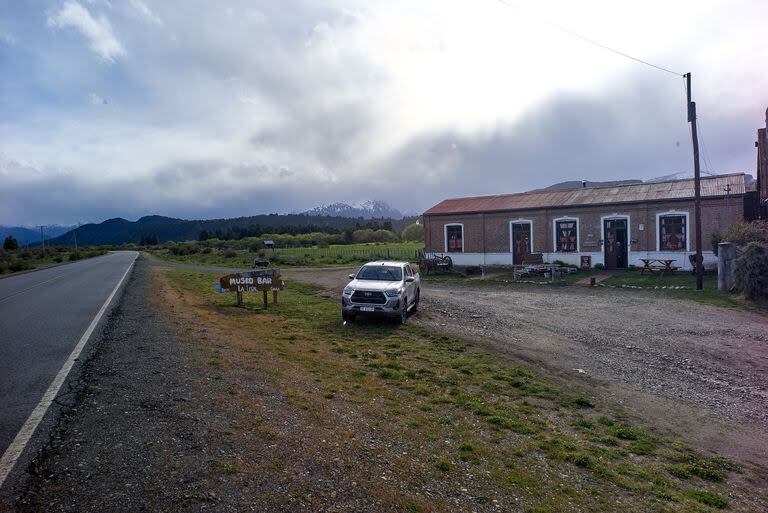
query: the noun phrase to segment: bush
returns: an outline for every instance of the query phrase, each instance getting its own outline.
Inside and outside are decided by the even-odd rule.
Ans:
[[[413,241],[420,242],[424,240],[424,226],[417,223],[415,223],[408,226],[403,230],[402,235],[402,239],[405,241]]]
[[[753,242],[760,242],[768,245],[768,221],[764,220],[758,220],[751,222],[739,222],[732,225],[723,235],[723,240],[739,245],[744,245]]]
[[[593,268],[596,270],[604,270],[605,268],[604,264],[600,263],[598,263],[593,266]]]
[[[225,250],[223,254],[224,258],[233,258],[237,256],[237,252],[234,250]]]
[[[80,258],[81,260],[81,255],[78,253],[71,253],[69,256],[69,260],[70,262],[79,260]]]
[[[734,282],[735,288],[749,299],[757,299],[768,298],[768,245],[752,242],[747,245],[741,256],[737,258],[734,267]]]
[[[29,267],[28,263],[21,260],[15,260],[10,263],[9,268],[10,272],[17,272],[25,270],[29,268]]]
[[[54,257],[53,260],[56,263],[61,263],[63,261],[63,257],[59,255],[58,255]]]

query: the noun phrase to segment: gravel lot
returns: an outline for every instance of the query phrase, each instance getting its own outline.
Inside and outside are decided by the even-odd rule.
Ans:
[[[599,399],[611,401],[646,422],[711,449],[763,465],[768,464],[768,342],[768,317],[760,313],[713,307],[690,301],[674,299],[649,291],[578,287],[494,286],[464,281],[453,285],[426,283],[422,285],[422,306],[411,322],[464,335],[503,357],[524,361],[546,373],[593,392]],[[286,274],[289,279],[312,282],[328,288],[329,294],[338,294],[346,282],[346,271]]]

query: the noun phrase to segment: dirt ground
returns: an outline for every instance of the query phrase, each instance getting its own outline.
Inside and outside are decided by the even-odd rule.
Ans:
[[[664,432],[681,437],[703,448],[762,465],[768,465],[768,358],[768,317],[758,313],[714,307],[688,301],[668,298],[652,292],[574,287],[560,288],[532,286],[488,286],[465,281],[456,285],[422,284],[422,307],[410,321],[467,337],[507,359],[522,360],[551,376],[581,389]],[[350,271],[346,270],[303,272],[285,271],[285,277],[326,287],[329,295],[339,295]]]

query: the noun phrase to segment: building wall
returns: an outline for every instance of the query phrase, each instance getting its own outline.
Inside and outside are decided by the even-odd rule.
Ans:
[[[445,225],[450,224],[462,224],[464,228],[464,254],[450,253],[457,265],[512,265],[512,254],[510,244],[510,222],[532,222],[533,253],[542,253],[545,261],[559,260],[578,265],[582,255],[592,256],[592,265],[603,262],[602,233],[603,219],[607,217],[626,217],[628,221],[630,243],[629,264],[640,265],[639,258],[674,258],[676,266],[689,268],[688,255],[695,252],[695,233],[694,204],[692,200],[665,201],[607,206],[588,206],[477,214],[424,215],[426,248],[438,252],[445,252]],[[743,219],[744,213],[742,195],[735,195],[729,198],[712,198],[702,199],[702,250],[705,254],[705,261],[712,262],[716,259],[712,253],[711,238],[714,231],[722,232],[735,222]],[[661,213],[678,213],[687,214],[688,250],[660,252],[657,247],[657,216]],[[554,230],[553,221],[561,217],[578,218],[578,230],[579,246],[577,252],[564,253],[555,251]]]

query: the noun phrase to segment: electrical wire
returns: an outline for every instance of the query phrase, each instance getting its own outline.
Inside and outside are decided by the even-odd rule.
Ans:
[[[511,3],[505,0],[496,0],[500,3],[506,6],[522,11],[538,21],[557,29],[571,36],[593,45],[621,56],[664,72],[679,76],[685,75],[664,67],[649,62],[633,56],[589,38],[558,24],[534,15],[522,7]]]

